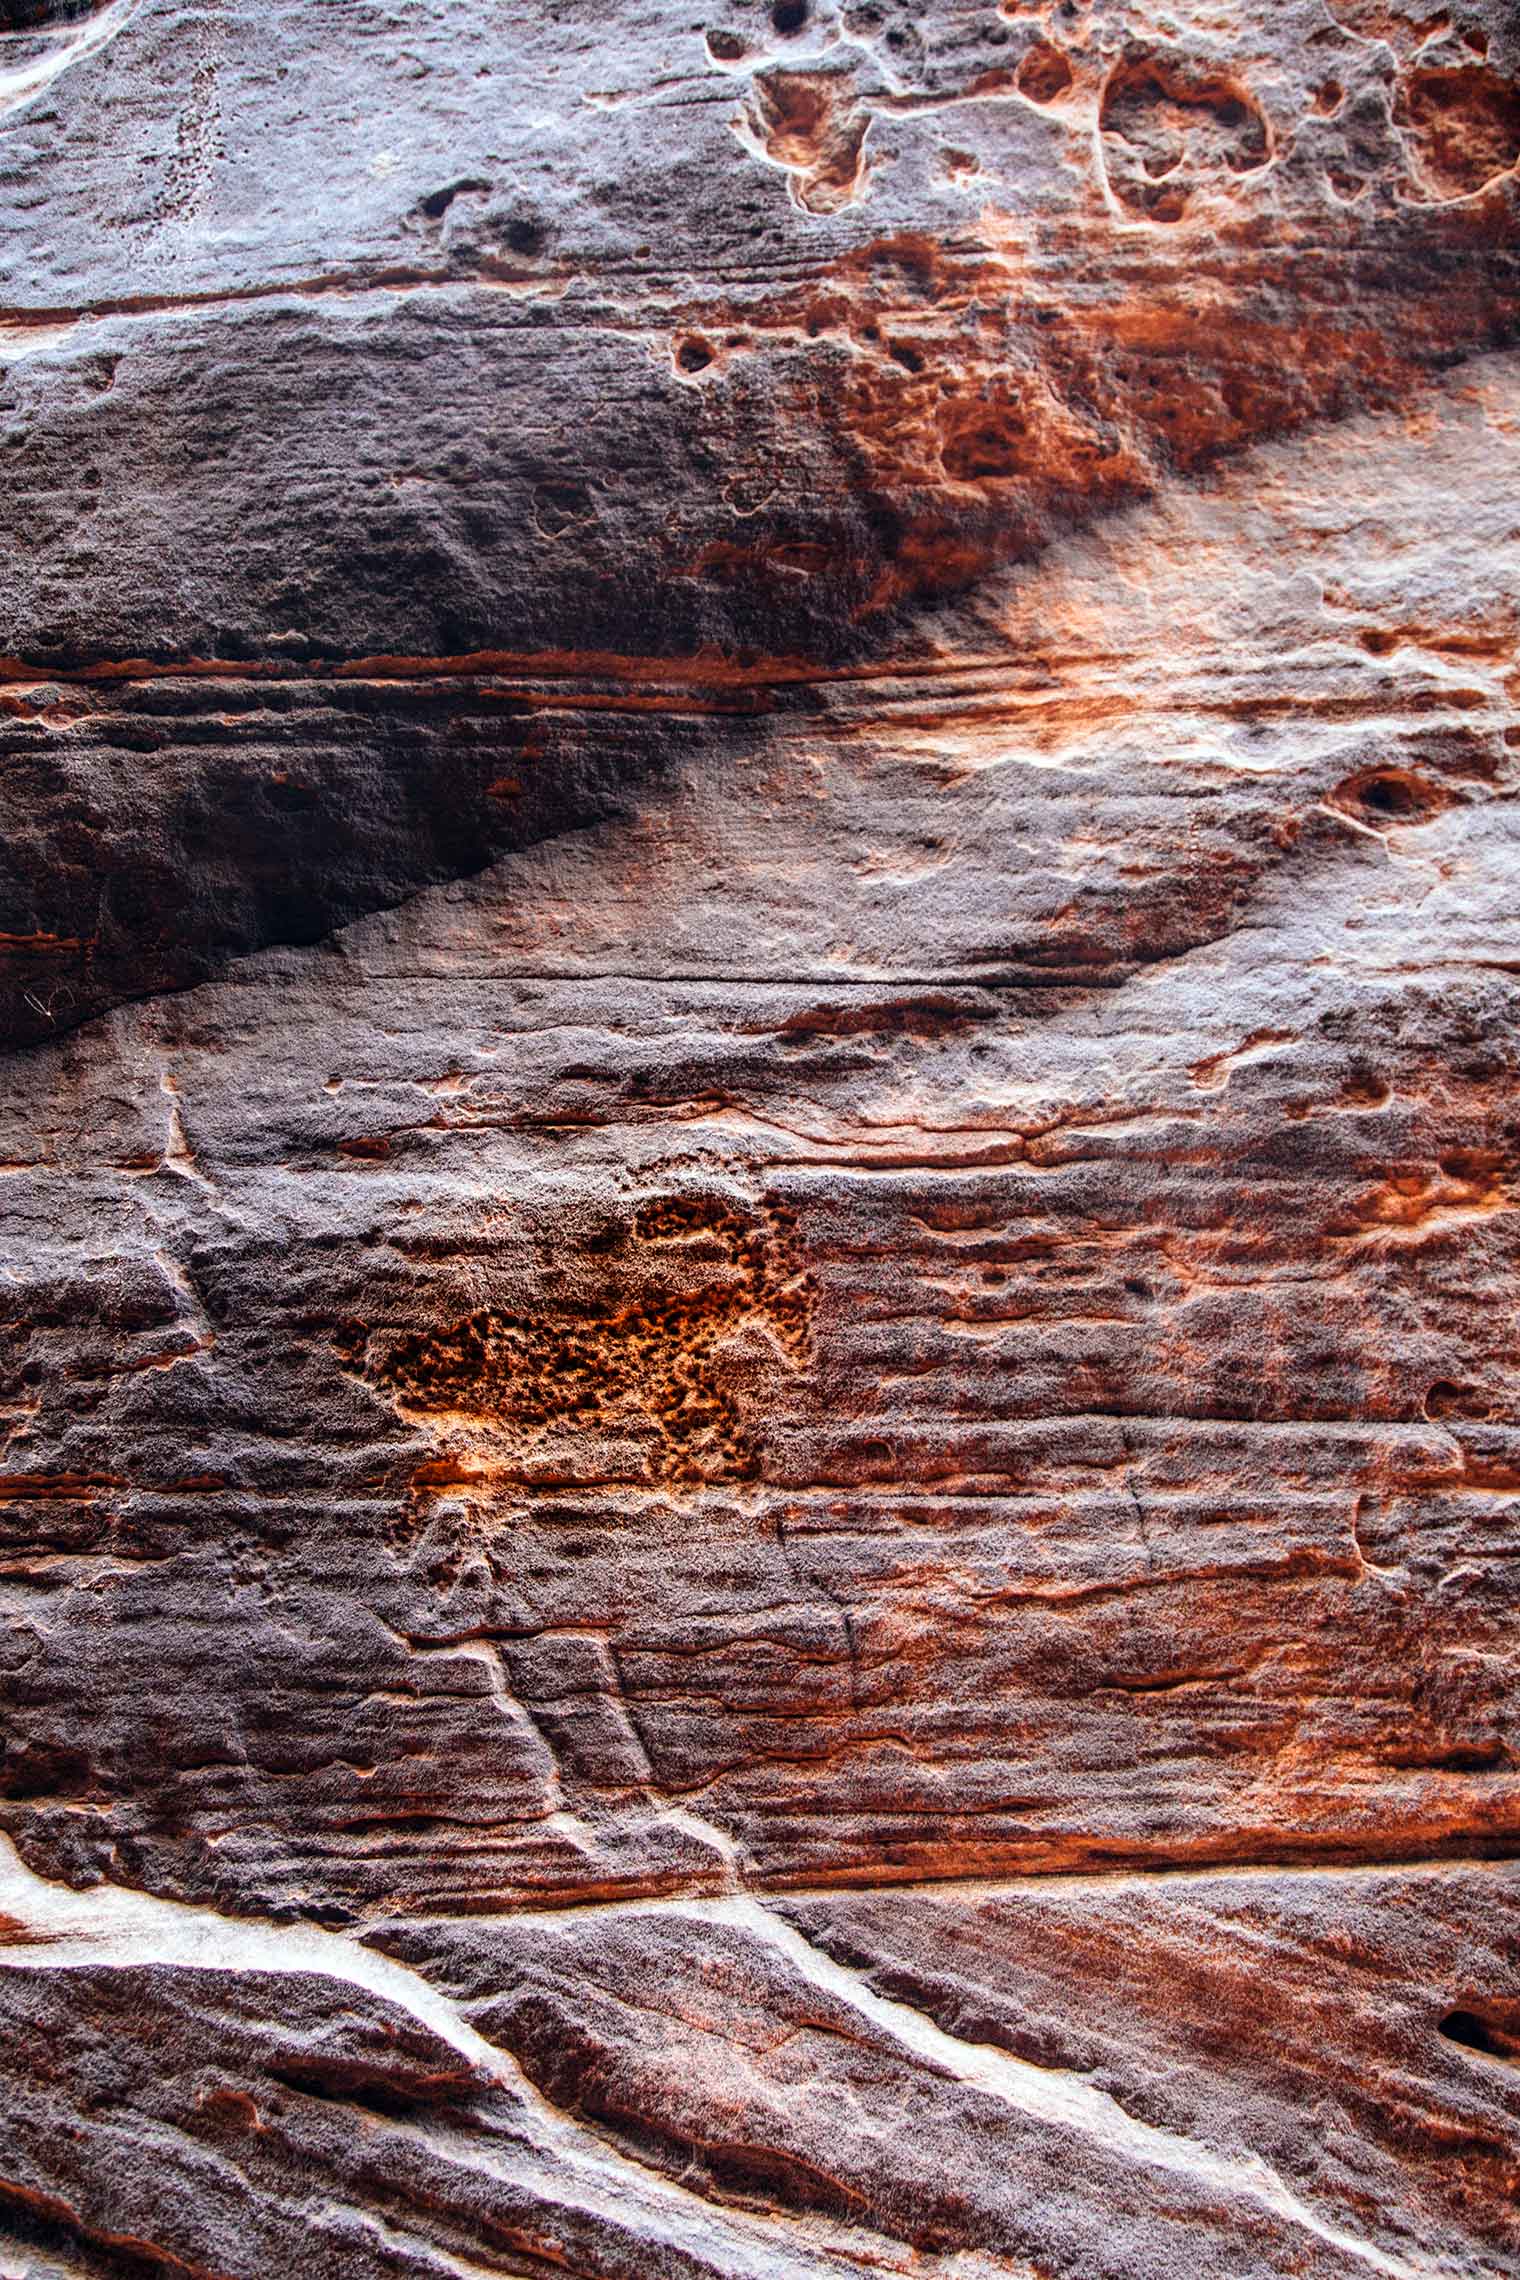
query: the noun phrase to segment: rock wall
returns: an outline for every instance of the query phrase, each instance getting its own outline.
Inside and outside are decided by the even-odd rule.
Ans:
[[[30,2280],[535,2275],[560,2279],[1497,2280],[1520,2269],[1520,1422],[1515,1411],[1520,915],[1520,21],[1507,1],[1002,0],[0,0],[0,1276],[0,2271]]]

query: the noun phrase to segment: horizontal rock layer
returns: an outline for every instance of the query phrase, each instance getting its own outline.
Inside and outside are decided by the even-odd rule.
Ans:
[[[0,1262],[1,2266],[25,2275],[204,2273],[707,2275],[1505,2274],[1520,2255],[1515,1343],[1519,368],[1514,351],[1520,46],[1497,4],[1430,21],[1346,0],[1273,12],[887,5],[589,11],[114,5],[0,7],[0,155],[18,222],[0,256],[0,446],[10,472],[0,653]]]

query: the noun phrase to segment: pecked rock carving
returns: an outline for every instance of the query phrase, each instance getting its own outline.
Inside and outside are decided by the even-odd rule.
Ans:
[[[953,2280],[1505,2280],[1520,2264],[1520,1793],[1516,784],[1520,761],[1520,28],[1503,0],[1283,0],[1271,10],[1106,0],[652,0],[645,6],[15,0],[0,26],[0,2077],[0,2270],[26,2280],[275,2280],[297,2260],[333,2280],[786,2280],[871,2273]]]

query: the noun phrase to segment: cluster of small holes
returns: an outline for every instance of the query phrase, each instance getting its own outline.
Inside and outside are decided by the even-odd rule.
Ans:
[[[657,1429],[649,1464],[653,1477],[685,1483],[755,1479],[761,1470],[759,1446],[719,1381],[718,1350],[749,1323],[762,1328],[792,1367],[802,1369],[809,1356],[813,1290],[792,1256],[785,1215],[774,1213],[758,1225],[708,1201],[676,1198],[648,1205],[635,1220],[633,1235],[641,1244],[689,1248],[691,1287],[675,1297],[643,1299],[582,1315],[540,1319],[485,1306],[449,1328],[369,1340],[367,1369],[411,1415],[461,1415],[489,1422],[520,1450],[555,1424],[612,1430],[638,1417]]]

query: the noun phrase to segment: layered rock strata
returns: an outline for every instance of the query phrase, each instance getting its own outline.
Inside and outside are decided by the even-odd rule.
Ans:
[[[1273,9],[967,1],[620,6],[0,3],[0,430],[6,575],[0,589],[0,2269],[20,2277],[325,2275],[1160,2280],[1171,2274],[1497,2280],[1520,2266],[1520,1727],[1516,1727],[1520,455],[1520,27],[1504,1],[1286,0]]]

